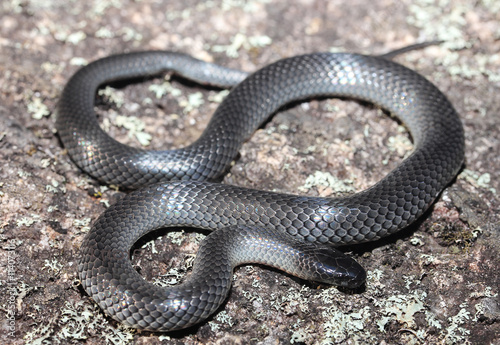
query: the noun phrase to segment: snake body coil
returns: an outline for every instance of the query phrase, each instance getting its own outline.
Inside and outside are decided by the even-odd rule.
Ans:
[[[351,287],[362,285],[367,275],[357,263],[332,247],[375,240],[398,231],[416,220],[430,205],[457,173],[464,159],[464,137],[461,123],[454,108],[440,91],[423,77],[405,67],[382,58],[351,54],[318,53],[283,59],[250,75],[203,62],[181,54],[162,52],[142,52],[109,57],[90,64],[75,74],[68,83],[60,100],[56,125],[61,139],[73,160],[85,171],[104,182],[131,188],[165,180],[189,180],[156,183],[129,194],[105,211],[96,222],[82,245],[79,269],[81,282],[88,294],[112,317],[132,327],[158,331],[166,331],[188,327],[206,318],[220,306],[229,291],[233,267],[246,261],[268,264],[304,278]],[[325,96],[341,96],[375,103],[398,117],[408,127],[414,142],[414,151],[399,166],[371,188],[345,198],[333,199],[279,194],[201,181],[217,177],[226,170],[242,144],[271,115],[290,102]],[[199,82],[225,86],[237,85],[218,108],[203,134],[196,142],[183,149],[147,152],[122,145],[108,136],[100,129],[93,110],[96,89],[103,83],[158,74],[167,70]],[[214,230],[201,246],[192,273],[182,285],[161,289],[145,281],[131,266],[129,256],[130,247],[143,235],[155,229],[170,226],[189,226]]]

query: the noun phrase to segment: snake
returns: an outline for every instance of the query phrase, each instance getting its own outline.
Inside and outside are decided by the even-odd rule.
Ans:
[[[186,328],[206,320],[223,304],[231,288],[233,271],[236,266],[248,263],[267,264],[303,279],[357,290],[365,284],[367,274],[363,267],[337,247],[376,240],[395,233],[411,224],[423,214],[458,173],[464,161],[464,131],[457,112],[444,94],[428,80],[416,72],[385,57],[348,53],[312,53],[285,58],[265,66],[252,74],[203,61],[182,53],[165,51],[139,51],[100,58],[78,70],[66,84],[57,107],[56,128],[60,139],[72,160],[85,172],[104,183],[118,186],[131,191],[100,215],[83,241],[78,260],[79,281],[86,292],[110,317],[130,327],[152,331],[165,332]],[[413,141],[413,150],[397,167],[368,189],[347,196],[329,198],[287,194],[251,189],[219,183],[217,179],[227,171],[242,145],[271,116],[290,104],[326,97],[339,97],[371,103],[389,112],[406,126]],[[200,137],[187,146],[170,150],[150,151],[124,145],[112,138],[100,127],[94,109],[97,90],[104,85],[126,80],[149,79],[169,72],[200,84],[232,89],[217,108]],[[155,230],[170,227],[189,227],[211,230],[200,246],[191,273],[177,286],[161,287],[145,280],[133,267],[130,260],[131,247],[142,237]]]

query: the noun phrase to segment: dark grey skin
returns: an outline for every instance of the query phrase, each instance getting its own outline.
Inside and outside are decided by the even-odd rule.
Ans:
[[[405,228],[425,212],[443,189],[457,174],[464,161],[464,132],[458,115],[446,97],[432,84],[417,73],[386,58],[344,53],[316,53],[284,59],[265,67],[251,75],[211,64],[177,53],[152,51],[112,56],[92,63],[78,71],[67,84],[60,101],[56,126],[61,139],[73,161],[84,171],[105,183],[119,185],[127,189],[147,186],[127,195],[104,212],[94,225],[81,247],[79,274],[83,287],[108,315],[132,327],[154,331],[169,331],[189,327],[204,320],[222,304],[230,290],[233,267],[245,263],[260,263],[273,266],[305,279],[354,288],[364,284],[366,273],[360,265],[333,247],[376,240]],[[332,199],[279,194],[208,182],[223,173],[237,154],[240,147],[266,119],[288,103],[323,96],[352,98],[374,103],[389,111],[406,125],[414,141],[414,151],[399,166],[371,188],[345,198]],[[199,82],[227,87],[237,85],[218,108],[203,134],[196,142],[183,149],[147,152],[118,143],[100,129],[93,110],[96,90],[100,85],[114,81],[158,74],[169,71]],[[186,226],[214,230],[201,245],[192,273],[182,285],[161,289],[145,281],[132,267],[129,258],[130,248],[139,238],[156,229],[170,226]]]

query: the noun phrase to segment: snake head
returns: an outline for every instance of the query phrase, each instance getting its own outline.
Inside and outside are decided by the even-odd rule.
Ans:
[[[361,265],[354,260],[337,249],[325,246],[321,246],[316,248],[315,259],[310,264],[312,265],[311,270],[315,276],[311,280],[322,282],[338,286],[349,288],[357,288],[364,284],[366,277],[366,272]]]

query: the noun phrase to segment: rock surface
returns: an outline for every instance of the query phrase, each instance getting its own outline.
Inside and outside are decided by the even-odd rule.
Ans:
[[[298,1],[247,0],[181,1],[132,0],[68,1],[4,0],[0,5],[0,162],[0,341],[5,344],[314,344],[499,344],[500,332],[500,220],[500,142],[500,2],[491,0],[423,1],[304,0]],[[377,243],[348,248],[370,274],[364,291],[351,293],[332,287],[314,285],[266,268],[248,266],[237,269],[231,295],[221,309],[206,322],[188,330],[167,334],[129,331],[103,315],[78,285],[76,267],[77,251],[90,225],[106,208],[124,194],[85,176],[69,159],[54,130],[56,102],[67,80],[81,65],[113,53],[151,49],[177,50],[230,67],[251,71],[280,58],[315,51],[347,51],[378,54],[421,41],[440,39],[445,43],[399,56],[395,59],[429,78],[448,96],[462,117],[466,133],[466,167],[442,195],[431,211],[409,229]],[[308,102],[279,113],[251,138],[223,182],[256,188],[324,196],[360,190],[372,185],[398,164],[412,146],[404,129],[377,108],[347,100],[332,99]],[[110,135],[127,144],[139,146],[151,137],[150,149],[178,147],[197,139],[224,94],[177,80],[168,83],[161,77],[117,89],[104,88],[96,109]],[[196,232],[165,232],[141,242],[134,252],[134,264],[146,278],[164,284],[175,282],[185,273],[201,237]],[[116,125],[130,118],[131,130]]]

